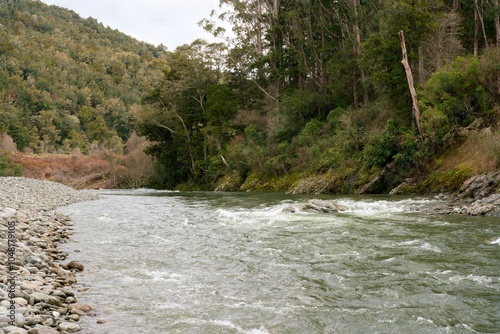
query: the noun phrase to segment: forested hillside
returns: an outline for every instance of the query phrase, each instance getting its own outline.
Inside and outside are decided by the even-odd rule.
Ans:
[[[169,70],[161,82],[145,101],[148,106],[139,119],[141,132],[157,143],[149,150],[164,167],[156,170],[156,181],[160,186],[174,187],[181,183],[228,190],[279,190],[301,192],[386,192],[409,177],[424,183],[414,186],[408,179],[409,191],[454,191],[465,178],[476,172],[480,164],[495,168],[500,159],[498,133],[500,66],[500,38],[499,5],[497,0],[367,0],[307,1],[255,0],[248,1],[220,0],[227,10],[203,22],[207,30],[224,37],[224,30],[216,24],[216,18],[230,22],[233,29],[228,39],[229,47],[197,44],[178,49],[168,55]],[[469,146],[473,151],[482,150],[484,161],[457,162],[455,166],[437,174],[435,170],[447,161],[446,154],[479,133],[485,135],[482,146]],[[402,58],[400,31],[404,34],[408,59],[417,93],[414,106]]]
[[[132,129],[134,108],[138,108],[143,94],[154,86],[163,74],[165,52],[163,47],[156,47],[136,40],[117,31],[106,27],[92,18],[83,19],[74,12],[54,6],[48,6],[39,1],[25,0],[2,0],[0,4],[0,131],[12,136],[18,149],[37,153],[70,152],[77,150],[88,154],[92,147],[105,146],[109,148],[119,146],[129,138]]]
[[[340,0],[336,1],[220,0],[222,7],[201,23],[209,32],[226,39],[225,43],[212,44],[199,40],[171,51],[138,42],[91,19],[83,19],[70,11],[29,0],[9,1],[0,3],[1,36],[0,53],[0,130],[11,135],[19,149],[37,152],[91,152],[93,147],[119,147],[135,130],[153,143],[146,150],[155,160],[147,185],[162,188],[238,190],[271,190],[300,192],[375,193],[387,192],[404,181],[405,192],[453,191],[471,174],[498,168],[500,161],[499,117],[500,113],[500,0]],[[401,63],[404,45],[407,51],[408,69]],[[233,30],[227,33],[217,24],[224,20]],[[414,86],[417,94],[409,94]]]

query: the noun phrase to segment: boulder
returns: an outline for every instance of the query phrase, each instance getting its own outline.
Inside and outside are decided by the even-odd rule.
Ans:
[[[78,324],[71,322],[62,322],[58,325],[58,329],[62,331],[71,332],[76,332],[81,330],[80,324],[79,326]]]
[[[474,198],[472,199],[485,198],[490,194],[498,191],[500,184],[500,171],[492,172],[491,173],[475,175],[465,181],[459,191],[459,198],[463,199],[466,198]]]
[[[334,213],[340,212],[342,211],[346,211],[347,209],[346,207],[339,204],[334,201],[330,200],[319,200],[315,199],[307,202],[302,208],[303,211],[308,212]]]
[[[82,271],[84,270],[84,266],[80,263],[75,261],[71,261],[66,265],[68,269],[76,269],[78,271]]]

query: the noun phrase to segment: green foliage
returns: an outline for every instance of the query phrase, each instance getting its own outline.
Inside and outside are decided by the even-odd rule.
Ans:
[[[466,126],[470,124],[474,118],[488,113],[490,109],[490,105],[489,98],[484,88],[480,83],[478,78],[479,68],[479,59],[475,57],[459,57],[455,61],[435,72],[428,81],[425,86],[425,100],[431,105],[444,113],[450,123],[462,126]]]
[[[481,83],[480,78],[487,78],[480,74],[480,59],[476,57],[458,57],[454,62],[441,68],[432,75],[424,87],[421,95],[423,135],[427,144],[427,149],[432,153],[455,143],[456,138],[455,134],[459,128],[468,126],[478,119],[488,124],[488,119],[493,116],[491,102],[495,100],[489,96],[486,89]]]
[[[312,119],[305,125],[297,136],[297,141],[299,145],[304,146],[308,146],[313,145],[318,138],[319,138],[320,132],[323,126],[323,123],[316,119]]]
[[[65,147],[66,140],[72,131],[87,131],[87,126],[101,114],[108,128],[116,131],[123,140],[127,139],[131,132],[130,112],[133,105],[139,103],[143,94],[151,88],[160,78],[165,64],[165,50],[136,40],[110,28],[106,28],[94,19],[83,19],[73,12],[56,6],[48,6],[39,1],[19,0],[0,5],[0,24],[2,28],[0,35],[0,128],[6,131],[15,141],[19,149],[52,152]],[[74,121],[75,114],[79,118],[80,123]]]
[[[402,133],[402,128],[395,120],[391,119],[386,123],[385,129],[382,134],[376,134],[369,139],[363,153],[364,162],[366,167],[371,168],[378,168],[383,167],[394,159],[394,157],[401,149],[400,145]]]
[[[22,174],[22,169],[20,165],[9,163],[9,158],[7,153],[2,153],[0,150],[0,177],[9,176],[21,176]]]
[[[266,141],[266,136],[265,132],[261,129],[260,130],[258,125],[254,123],[252,123],[246,127],[244,131],[244,132],[246,139],[253,143],[257,145],[265,145]]]
[[[437,35],[444,32],[445,38],[461,39],[462,45],[452,50],[472,50],[474,7],[466,0],[455,15],[450,15],[452,1],[430,0],[339,1],[284,1],[279,2],[222,0],[227,11],[223,16],[232,22],[235,38],[230,48],[197,40],[172,52],[137,41],[90,18],[82,19],[76,13],[30,0],[19,0],[0,3],[0,131],[9,133],[19,149],[46,152],[79,150],[85,152],[96,146],[118,152],[134,127],[153,143],[146,151],[155,159],[148,185],[159,188],[190,187],[209,190],[223,176],[232,175],[241,184],[247,176],[246,189],[285,189],[298,176],[325,174],[328,185],[324,189],[348,192],[394,161],[398,178],[453,144],[466,126],[494,126],[498,101],[498,78],[500,59],[498,48],[484,49],[483,41],[479,40],[482,57],[464,56],[445,66],[458,53],[449,51]],[[423,132],[420,138],[412,126],[411,102],[405,72],[401,64],[400,29],[405,32],[407,50],[421,104]],[[494,40],[494,9],[483,5],[486,38]],[[206,28],[216,33],[221,31],[214,23],[206,21]],[[461,18],[463,31],[454,31],[459,22]]]
[[[308,90],[291,90],[282,96],[278,106],[282,124],[277,135],[279,141],[287,140],[299,133],[302,127],[312,118],[325,119],[328,111],[331,107],[331,96]]]

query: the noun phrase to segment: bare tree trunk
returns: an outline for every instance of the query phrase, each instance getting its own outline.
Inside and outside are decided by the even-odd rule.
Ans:
[[[496,40],[496,46],[499,47],[500,47],[500,12],[499,14],[500,9],[499,0],[495,0],[495,5],[494,3],[495,11],[495,16],[494,20],[495,24]]]
[[[474,0],[474,46],[474,50],[473,52],[474,56],[478,56],[479,42],[479,17],[478,12],[476,8],[478,7],[478,0]]]
[[[263,53],[262,34],[262,6],[260,1],[258,1],[257,6],[257,16],[258,16],[256,24],[257,26],[256,32],[257,34],[257,54],[262,57]]]
[[[494,6],[495,8],[495,18],[494,18],[496,37],[496,46],[500,48],[500,9],[499,0],[495,0]],[[500,95],[500,73],[497,73],[497,90],[499,97]]]
[[[413,113],[420,136],[422,136],[421,124],[420,115],[420,111],[418,105],[417,93],[414,87],[413,78],[412,72],[408,62],[407,53],[403,31],[401,30],[399,34],[401,45],[403,58],[401,63],[402,63],[405,69],[406,74],[409,88],[412,99],[412,103],[413,105],[412,109]]]
[[[355,68],[353,68],[352,72],[353,79],[352,88],[353,96],[353,100],[354,108],[357,109],[359,108],[359,102],[357,90],[357,86],[358,80],[356,79],[357,77],[357,73]]]
[[[423,49],[420,45],[418,48],[419,61],[418,62],[418,81],[421,86],[424,86],[426,77],[425,79],[424,58],[424,54]]]
[[[484,21],[483,20],[483,16],[480,9],[478,4],[478,0],[475,0],[474,5],[475,3],[475,11],[477,12],[477,16],[481,25],[485,46],[488,47],[489,45],[485,29]]]
[[[359,25],[358,8],[360,5],[358,0],[353,0],[354,22],[354,26],[355,38],[356,40],[354,50],[355,50],[355,54],[357,58],[361,79],[361,83],[363,91],[363,101],[364,105],[368,105],[369,100],[368,91],[366,84],[366,76],[365,72],[363,68],[360,64],[361,52],[361,41]]]
[[[452,11],[451,13],[454,15],[457,15],[459,8],[459,0],[453,0]],[[455,37],[457,33],[457,29],[455,25],[454,24],[451,30],[451,34],[452,38],[456,38]]]

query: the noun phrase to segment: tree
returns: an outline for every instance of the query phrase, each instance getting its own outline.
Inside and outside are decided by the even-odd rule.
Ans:
[[[59,134],[59,131],[54,124],[55,115],[56,115],[55,111],[51,110],[42,110],[39,115],[35,117],[37,125],[38,131],[41,137],[40,145],[43,153],[49,152],[55,149],[57,143],[61,138]]]
[[[171,167],[180,171],[175,175],[181,175],[182,181],[193,180],[199,177],[201,173],[196,162],[204,160],[204,136],[202,130],[207,125],[206,114],[206,96],[210,87],[215,84],[217,76],[212,68],[208,66],[206,61],[199,57],[197,45],[186,45],[169,54],[169,69],[165,72],[165,76],[158,86],[144,100],[146,107],[142,109],[138,117],[140,134],[145,136],[152,141],[159,141],[161,142],[148,152],[155,154],[157,158],[165,157],[164,152],[155,149],[167,146],[171,154],[168,154],[168,163],[172,164],[172,158],[176,159],[175,165]]]

